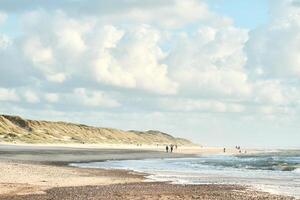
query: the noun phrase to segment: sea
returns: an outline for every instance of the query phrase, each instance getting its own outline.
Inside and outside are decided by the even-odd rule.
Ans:
[[[167,181],[176,184],[237,184],[247,186],[256,190],[268,192],[274,194],[292,196],[300,200],[300,150],[277,150],[275,151],[270,151],[254,154],[228,155],[224,154],[200,156],[188,158],[156,159],[134,160],[115,160],[100,162],[78,163],[69,164],[76,167],[89,168],[122,169],[135,171],[150,174],[146,177],[148,181]]]

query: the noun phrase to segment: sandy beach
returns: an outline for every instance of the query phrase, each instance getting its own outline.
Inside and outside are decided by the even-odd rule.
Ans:
[[[82,146],[76,147],[71,147],[40,145],[35,146],[31,145],[0,145],[0,167],[1,171],[0,188],[0,200],[28,199],[32,200],[39,199],[113,199],[292,199],[294,198],[273,195],[266,193],[254,191],[242,186],[232,185],[176,185],[163,182],[147,182],[143,174],[130,171],[118,170],[90,169],[75,168],[67,166],[68,163],[73,162],[101,161],[115,159],[132,159],[155,158],[180,157],[193,156],[193,153],[216,153],[222,150],[219,148],[203,148],[191,150],[187,150],[181,149],[181,153],[167,154],[161,149],[146,147],[142,148],[130,147],[111,148],[107,147],[99,148],[92,147],[84,148]]]

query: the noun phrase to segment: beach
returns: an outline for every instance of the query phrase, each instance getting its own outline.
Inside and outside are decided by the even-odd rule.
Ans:
[[[0,199],[6,200],[23,199],[113,199],[295,199],[287,196],[274,195],[264,192],[255,191],[246,187],[237,185],[227,185],[207,184],[197,185],[171,184],[168,182],[150,182],[146,179],[147,174],[140,173],[126,170],[108,169],[95,169],[71,167],[68,163],[76,163],[111,160],[136,160],[148,158],[178,158],[191,157],[194,155],[192,150],[184,151],[183,149],[180,153],[166,154],[162,148],[152,147],[137,148],[128,146],[119,148],[106,146],[102,148],[91,146],[85,149],[82,145],[78,147],[72,146],[24,145],[0,145],[0,167],[1,171],[0,188]],[[214,153],[222,150],[219,148],[212,150],[212,148],[202,148],[198,149],[194,149],[194,153]]]

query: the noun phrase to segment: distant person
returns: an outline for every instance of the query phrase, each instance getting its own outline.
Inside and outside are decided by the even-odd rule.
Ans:
[[[225,153],[226,152],[226,148],[223,148],[223,152]]]
[[[170,151],[172,154],[173,150],[173,145],[171,145],[170,147]]]
[[[168,154],[169,149],[168,145],[166,145],[166,151]]]

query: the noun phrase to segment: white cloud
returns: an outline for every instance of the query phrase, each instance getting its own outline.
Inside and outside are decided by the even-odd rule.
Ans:
[[[45,96],[46,101],[50,103],[55,103],[59,101],[59,94],[55,93],[46,93]]]
[[[293,109],[292,109],[288,107],[283,107],[277,106],[277,107],[265,105],[266,106],[262,106],[258,107],[258,112],[268,117],[271,117],[271,119],[275,119],[279,116],[286,115],[290,116],[296,113],[295,112]]]
[[[5,49],[11,45],[12,44],[12,40],[6,35],[2,34],[0,34],[0,49]]]
[[[5,49],[12,44],[12,41],[9,36],[5,35],[6,34],[1,34],[1,31],[0,34],[0,50],[3,49]],[[6,13],[4,13],[0,11],[0,26],[6,21],[7,17]]]
[[[46,68],[51,64],[54,62],[53,53],[52,54],[52,49],[46,45],[42,44],[42,41],[36,36],[34,37],[29,38],[24,42],[23,51],[26,56],[27,56],[30,61],[32,61],[35,66],[40,67]]]
[[[207,8],[206,4],[193,0],[183,1],[173,0],[169,2],[169,7],[161,5],[155,14],[152,9],[134,8],[114,17],[107,15],[110,19],[104,23],[121,23],[124,18],[133,22],[128,26],[104,25],[102,20],[106,17],[101,18],[91,17],[87,19],[78,19],[70,17],[62,11],[56,11],[49,14],[43,9],[29,12],[23,16],[23,25],[25,29],[25,35],[23,45],[25,55],[31,60],[34,66],[42,72],[48,81],[63,83],[68,78],[85,76],[85,78],[96,81],[101,85],[145,91],[152,93],[167,95],[176,94],[179,88],[184,93],[194,86],[191,93],[198,93],[209,88],[208,93],[215,95],[230,95],[241,96],[248,95],[250,88],[247,82],[247,76],[242,67],[245,61],[245,57],[242,51],[242,46],[247,38],[247,31],[233,27],[231,21],[226,18],[218,16]],[[185,32],[183,37],[179,34],[173,34],[171,30],[162,30],[154,25],[157,23],[168,24],[167,28],[182,26],[196,21],[201,20],[204,24],[190,37]],[[179,41],[178,45],[169,52],[162,48],[168,43],[166,35],[170,35],[173,41]],[[131,16],[141,15],[140,20],[131,19]],[[156,20],[160,14],[161,21]],[[140,24],[145,22],[152,25]]]
[[[16,93],[15,89],[9,89],[0,87],[0,101],[18,101],[19,99],[18,95]]]
[[[118,22],[120,19],[125,20],[135,21],[141,23],[145,23],[154,24],[166,28],[178,28],[185,25],[196,21],[205,20],[209,19],[213,15],[208,9],[205,3],[195,0],[184,0],[186,1],[178,0],[172,0],[165,5],[160,3],[158,7],[154,8],[156,10],[150,9],[144,9],[143,7],[131,9],[126,12],[119,15],[118,18]]]
[[[120,105],[120,103],[115,100],[108,95],[101,91],[87,91],[86,89],[82,88],[75,88],[74,91],[75,98],[77,98],[83,105],[91,107],[105,107],[110,108],[119,107]]]
[[[111,53],[111,50],[115,48],[118,44],[118,43],[124,35],[124,31],[120,30],[113,26],[104,26],[103,29],[96,30],[99,36],[96,40],[96,44],[99,48],[96,57],[92,62],[93,69],[94,73],[93,75],[96,80],[103,83],[110,84],[122,87],[127,87],[132,88],[136,86],[135,80],[132,74],[122,69],[125,66],[120,66],[118,62]]]
[[[108,1],[104,0],[90,0],[88,3],[83,1],[77,1],[75,5],[73,0],[58,1],[54,3],[52,2],[43,2],[31,0],[24,2],[13,3],[13,2],[6,0],[1,0],[0,5],[1,9],[8,12],[23,12],[35,10],[41,8],[51,12],[59,10],[62,10],[72,17],[86,17],[95,16],[100,19],[101,19],[107,23],[120,22],[127,23],[125,22],[148,23],[164,26],[162,27],[175,27],[203,19],[205,19],[212,14],[211,13],[204,2],[200,0],[187,0],[183,1],[179,0],[167,0],[163,1],[157,0],[147,0],[143,1],[133,0],[112,0]]]
[[[38,103],[40,102],[40,99],[36,93],[32,91],[28,90],[26,91],[25,91],[23,95],[25,99],[28,103],[33,103],[31,104]]]
[[[86,42],[84,36],[87,33],[93,28],[94,24],[94,20],[78,20],[67,17],[64,13],[60,12],[59,12],[54,16],[53,26],[51,31],[53,31],[56,39],[57,44],[56,48],[58,49],[56,50],[63,50],[65,54],[69,55],[67,56],[77,55],[84,52],[87,48]]]
[[[84,37],[93,25],[93,23],[87,20],[81,20],[69,17],[62,11],[56,11],[52,13],[48,13],[44,10],[40,9],[38,10],[30,11],[22,15],[22,23],[24,33],[22,37],[22,47],[25,57],[31,62],[33,67],[39,70],[48,81],[61,83],[65,81],[67,77],[70,77],[74,74],[82,74],[81,68],[86,70],[87,61],[88,59],[84,53],[87,48],[86,43],[86,39]]]
[[[282,86],[281,86],[279,81],[259,81],[261,82],[257,82],[255,86],[255,100],[261,103],[270,104],[283,104],[287,103],[287,97],[282,93],[284,92]]]
[[[172,111],[194,112],[209,112],[226,113],[224,112],[231,113],[240,113],[244,111],[245,111],[245,109],[243,105],[236,103],[224,102],[215,100],[191,99],[184,99],[181,98],[177,99],[162,99],[159,101],[162,108],[162,109],[166,109]]]
[[[227,96],[248,96],[251,92],[251,86],[248,82],[247,74],[243,67],[246,60],[246,56],[243,51],[243,46],[247,38],[247,31],[242,29],[238,29],[229,24],[229,25],[224,24],[224,27],[218,28],[207,26],[200,27],[197,32],[189,35],[185,33],[178,36],[180,38],[173,38],[178,44],[172,49],[170,54],[167,59],[167,63],[171,69],[170,74],[173,79],[180,83],[180,92],[194,95]]]
[[[109,45],[101,45],[105,47],[94,62],[93,61],[95,74],[98,81],[122,87],[134,88],[147,90],[155,93],[170,94],[176,93],[177,85],[176,83],[169,79],[167,70],[168,66],[162,63],[162,60],[165,56],[158,44],[161,36],[159,31],[147,25],[142,25],[127,31],[125,36],[123,36],[123,31],[119,31],[113,27],[107,29],[115,35],[115,39],[108,38]],[[108,47],[113,47],[116,49],[111,49]],[[122,39],[122,37],[126,37],[126,39]]]
[[[248,58],[248,64],[249,69],[258,69],[264,77],[272,77],[285,79],[289,77],[300,77],[300,48],[299,50],[300,43],[300,39],[299,35],[300,31],[300,7],[292,4],[290,0],[283,1],[276,1],[272,2],[271,19],[269,23],[250,32],[250,39],[246,47]]]
[[[104,25],[94,18],[90,21],[73,19],[60,12],[55,12],[53,18],[43,11],[36,11],[23,15],[24,27],[28,27],[24,38],[23,47],[24,53],[38,70],[39,69],[49,81],[58,82],[62,83],[67,77],[78,76],[82,76],[84,72],[86,76],[102,85],[109,85],[121,88],[128,88],[136,90],[143,90],[151,93],[164,94],[174,94],[177,90],[177,84],[168,77],[168,66],[163,61],[166,55],[162,50],[159,44],[162,38],[161,31],[149,25],[133,25],[127,28],[118,28],[112,25]],[[47,20],[49,21],[46,28],[43,23]],[[45,27],[42,31],[35,31],[41,27]]]
[[[4,13],[0,11],[0,25],[6,21],[7,17],[8,16]]]
[[[48,81],[60,83],[63,83],[66,79],[67,78],[65,74],[63,73],[56,73],[58,74],[54,74],[46,75]]]

